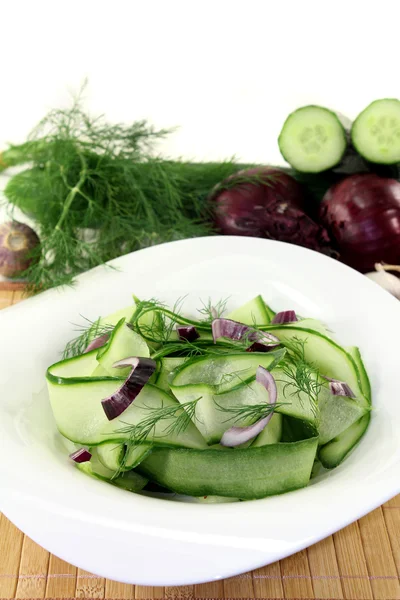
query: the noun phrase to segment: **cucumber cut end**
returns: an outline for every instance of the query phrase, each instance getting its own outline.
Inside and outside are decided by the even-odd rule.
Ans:
[[[352,142],[358,153],[367,160],[373,163],[384,164],[392,164],[400,162],[400,100],[396,99],[381,99],[373,102],[364,109],[358,116],[354,122],[351,132],[351,136]]]
[[[287,162],[298,171],[316,173],[332,168],[340,162],[346,149],[347,144],[346,133],[336,114],[325,108],[318,106],[310,105],[301,108],[291,113],[287,118],[282,128],[278,141],[281,153]]]

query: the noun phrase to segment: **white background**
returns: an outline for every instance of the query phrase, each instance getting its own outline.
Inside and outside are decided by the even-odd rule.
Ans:
[[[0,149],[8,142],[21,142],[36,123],[50,108],[68,104],[70,91],[76,92],[86,77],[89,81],[86,97],[88,109],[94,114],[105,113],[110,121],[129,121],[144,117],[161,127],[180,126],[161,148],[166,153],[191,159],[220,159],[236,155],[240,160],[270,163],[281,161],[276,139],[284,119],[291,110],[305,103],[324,104],[353,117],[372,100],[381,97],[400,97],[399,23],[400,7],[397,1],[364,2],[285,1],[151,0],[76,1],[0,0]]]

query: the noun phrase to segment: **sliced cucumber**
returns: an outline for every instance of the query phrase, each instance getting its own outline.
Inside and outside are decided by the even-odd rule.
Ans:
[[[400,101],[397,99],[381,99],[373,102],[364,109],[358,116],[354,122],[351,131],[351,136],[352,142],[358,153],[370,162],[384,164],[388,165],[400,162]]]
[[[296,382],[279,368],[272,371],[276,383],[278,395],[277,396],[277,405],[276,412],[285,415],[306,421],[317,426],[319,419],[319,410],[316,401],[312,399],[306,390],[300,389]],[[317,381],[317,376],[311,369],[309,375],[316,382],[315,391],[318,392]]]
[[[134,314],[135,308],[135,304],[131,304],[133,305],[128,306],[106,316],[100,319],[100,325],[110,325],[115,326],[122,319],[128,322]]]
[[[285,354],[284,349],[272,352],[264,353],[241,353],[217,356],[211,358],[207,356],[187,361],[182,367],[177,369],[171,383],[174,388],[185,385],[191,385],[199,383],[216,387],[215,391],[219,393],[231,389],[245,380],[251,378],[255,375],[256,369],[260,365],[268,369],[270,366],[283,358]]]
[[[331,469],[337,467],[355,446],[363,436],[368,426],[370,419],[370,413],[367,413],[358,421],[352,425],[342,433],[327,444],[321,447],[319,451],[319,459],[324,467],[327,469]]]
[[[319,425],[319,444],[323,445],[335,438],[356,422],[370,410],[362,405],[350,398],[338,396],[334,396],[330,393],[329,388],[323,387],[319,394],[318,403],[320,416]]]
[[[147,444],[133,445],[129,444],[126,453],[123,463],[123,468],[128,470],[136,467],[151,453],[153,449],[153,445]]]
[[[262,498],[270,495],[283,493],[306,486],[309,480],[317,449],[317,437],[295,443],[270,444],[255,448],[239,449],[224,452],[212,449],[200,451],[194,450],[155,449],[151,455],[142,462],[138,469],[140,473],[159,484],[175,492],[199,497],[200,496],[213,495],[246,499]]]
[[[306,361],[313,365],[319,370],[320,374],[346,382],[350,387],[356,396],[356,400],[361,406],[368,407],[369,403],[363,394],[361,387],[361,379],[359,371],[355,362],[351,355],[347,352],[333,340],[316,331],[292,325],[277,326],[269,326],[268,330],[278,337],[284,344],[296,342],[304,345],[304,357]]]
[[[120,469],[124,456],[125,452],[125,448],[123,444],[114,442],[107,442],[97,446],[92,449],[92,455],[95,454],[99,460],[105,467],[114,472],[114,473]]]
[[[119,476],[113,479],[110,478],[97,473],[93,468],[92,461],[75,465],[79,470],[92,477],[106,482],[131,492],[138,492],[142,490],[148,482],[148,479],[136,472],[130,471]]]
[[[248,325],[260,325],[267,324],[271,321],[263,299],[261,295],[259,295],[242,306],[229,313],[225,318],[229,319]]]
[[[161,366],[158,372],[157,377],[155,383],[158,387],[168,392],[170,391],[169,382],[169,378],[173,371],[184,364],[188,360],[187,357],[183,357],[171,358],[166,357],[161,360]]]
[[[282,128],[278,141],[281,153],[287,162],[294,168],[302,172],[318,173],[334,167],[341,161],[347,147],[346,133],[336,114],[327,109],[320,106],[309,105],[298,109],[288,116]]]
[[[282,433],[282,415],[278,413],[274,413],[268,424],[264,429],[257,437],[251,445],[251,447],[257,447],[266,445],[271,444],[275,444],[281,441]]]
[[[318,429],[315,424],[305,420],[299,419],[285,415],[283,415],[282,422],[282,433],[281,442],[295,442],[316,437],[319,435]]]
[[[87,367],[88,355],[95,352],[57,363],[49,368],[46,374],[50,400],[57,426],[61,434],[73,442],[93,446],[109,441],[121,442],[131,439],[131,432],[121,430],[129,426],[135,426],[149,418],[150,411],[168,406],[178,406],[177,401],[165,392],[150,384],[146,385],[134,401],[119,418],[108,421],[100,401],[115,392],[124,380],[123,378],[104,377],[94,378],[81,376]],[[179,434],[168,429],[174,422],[173,417],[158,422],[148,436],[148,442],[167,445],[200,448],[206,444],[195,426],[191,424]],[[63,377],[59,375],[67,373],[68,377]]]
[[[254,379],[251,381],[247,381],[230,390],[217,394],[214,387],[203,384],[196,384],[180,386],[171,386],[172,391],[177,399],[183,404],[199,399],[196,406],[194,423],[208,444],[214,444],[219,442],[224,432],[232,426],[246,426],[254,423],[254,418],[248,416],[240,418],[239,413],[232,411],[241,407],[258,404],[268,404],[269,400],[268,391]]]
[[[128,375],[131,369],[129,367],[125,369],[113,368],[113,364],[119,360],[129,357],[150,357],[150,352],[148,346],[141,336],[130,329],[126,323],[123,317],[115,327],[106,345],[102,347],[98,350],[97,359],[100,366],[112,376],[124,376]]]
[[[360,382],[363,393],[370,405],[371,403],[371,388],[370,381],[363,362],[360,351],[358,347],[353,346],[345,349],[352,357],[358,368],[360,376]]]
[[[311,330],[321,334],[328,338],[332,338],[333,332],[321,321],[316,319],[308,318],[299,320],[294,326],[298,327]]]

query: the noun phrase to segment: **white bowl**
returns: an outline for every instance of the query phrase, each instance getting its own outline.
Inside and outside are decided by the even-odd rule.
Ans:
[[[82,275],[74,288],[54,289],[0,312],[1,348],[0,410],[0,509],[23,531],[48,550],[75,565],[107,578],[144,585],[170,585],[189,584],[227,577],[273,562],[308,546],[352,522],[400,492],[400,420],[398,346],[400,335],[400,303],[370,280],[330,258],[296,246],[254,238],[216,237],[174,242],[127,255],[113,262],[119,271],[100,267]],[[315,317],[327,322],[343,344],[360,346],[372,384],[374,411],[370,427],[359,445],[340,467],[314,481],[305,489],[257,501],[216,505],[206,505],[169,501],[129,493],[83,475],[70,464],[56,430],[45,390],[45,370],[60,354],[67,340],[74,336],[74,323],[82,322],[80,315],[93,319],[129,304],[132,292],[141,297],[157,297],[171,303],[178,297],[188,294],[188,307],[198,305],[198,299],[230,297],[230,306],[237,306],[259,293],[276,309],[296,309],[301,315]]]

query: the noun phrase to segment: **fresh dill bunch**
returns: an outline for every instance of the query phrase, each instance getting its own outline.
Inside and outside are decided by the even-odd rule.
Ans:
[[[76,331],[80,331],[79,335],[67,343],[62,356],[63,360],[83,354],[89,343],[98,337],[109,334],[113,331],[114,327],[113,325],[101,324],[101,320],[99,317],[96,321],[92,321],[83,316],[87,323],[86,325],[76,325]]]
[[[159,422],[172,419],[172,422],[168,424],[164,430],[164,435],[179,434],[186,430],[189,425],[196,419],[196,410],[197,404],[201,398],[201,396],[189,402],[171,406],[163,406],[156,408],[144,406],[150,413],[136,425],[128,424],[115,432],[129,434],[129,440],[124,443],[136,445],[147,442],[152,441],[151,437],[154,432],[156,426]]]
[[[164,130],[156,130],[145,121],[137,121],[130,125],[108,123],[103,117],[92,117],[83,108],[82,94],[73,100],[71,108],[52,110],[37,126],[24,144],[12,146],[1,155],[2,168],[8,165],[29,165],[26,169],[9,180],[4,192],[10,202],[35,219],[41,243],[33,258],[32,264],[21,276],[26,278],[29,292],[35,292],[59,285],[70,284],[79,273],[126,253],[163,242],[206,235],[214,233],[206,204],[209,191],[222,179],[238,170],[239,166],[232,161],[221,163],[193,163],[169,160],[155,154],[155,143],[170,133]]]

